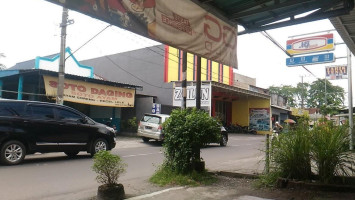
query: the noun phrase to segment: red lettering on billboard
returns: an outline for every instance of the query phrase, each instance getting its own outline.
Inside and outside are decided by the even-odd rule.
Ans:
[[[58,85],[56,81],[49,81],[49,85],[54,88],[57,88],[57,84]]]
[[[215,37],[209,33],[209,30],[211,30],[211,26],[206,22],[204,25],[204,32],[207,37],[212,40],[216,42],[219,42],[221,40],[222,36],[222,32],[221,27],[218,21],[214,18],[208,15],[205,16],[206,21],[209,21],[213,22],[218,28],[218,35],[219,36]]]

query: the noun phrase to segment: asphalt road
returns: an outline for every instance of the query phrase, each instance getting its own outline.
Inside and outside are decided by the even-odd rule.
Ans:
[[[37,154],[27,156],[23,164],[15,166],[0,166],[0,199],[12,200],[47,199],[53,199],[57,200],[62,199],[90,199],[90,197],[95,196],[98,184],[95,179],[96,175],[91,168],[93,161],[87,153],[81,153],[75,158],[71,159],[66,157],[64,153],[49,153],[45,154]],[[111,151],[121,156],[126,164],[128,165],[126,173],[119,178],[119,182],[124,184],[127,196],[134,196],[156,191],[163,189],[153,185],[147,181],[164,159],[161,144],[153,141],[144,144],[141,139],[135,138],[119,137],[117,147]],[[264,144],[264,136],[254,135],[230,134],[227,147],[221,147],[216,144],[212,144],[203,149],[201,155],[205,161],[207,169],[215,171],[235,171],[245,173],[249,173],[260,172],[263,168],[263,162],[259,162],[263,157],[262,151]]]

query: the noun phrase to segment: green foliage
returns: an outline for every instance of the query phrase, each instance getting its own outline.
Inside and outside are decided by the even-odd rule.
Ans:
[[[120,175],[125,172],[126,163],[125,165],[122,160],[118,155],[114,155],[112,154],[108,151],[101,151],[97,153],[96,153],[94,157],[94,163],[92,167],[93,171],[94,171],[98,174],[97,175],[96,179],[99,183],[112,185],[117,184],[117,181]]]
[[[346,126],[336,126],[331,122],[325,122],[324,124],[318,125],[313,128],[312,133],[312,158],[316,163],[319,176],[321,181],[325,183],[332,183],[334,176],[347,176],[351,175],[351,172],[355,172],[355,167],[354,169],[355,162],[354,158],[349,150],[349,141],[348,132]]]
[[[272,86],[271,86],[267,89],[269,89],[270,93],[277,94],[277,95],[285,97],[287,100],[287,102],[288,106],[293,107],[297,107],[297,103],[295,99],[296,92],[296,88],[293,87],[289,85],[284,85],[280,87]]]
[[[310,180],[312,175],[311,168],[312,170],[311,163],[315,163],[314,170],[318,172],[320,182],[331,183],[334,181],[334,176],[347,176],[352,175],[355,171],[355,159],[354,154],[349,151],[349,140],[347,126],[335,126],[332,122],[324,121],[324,120],[315,125],[312,130],[309,130],[307,120],[298,120],[297,126],[290,129],[290,131],[286,134],[280,134],[277,140],[273,141],[270,152],[271,164],[271,173],[278,174],[282,177],[303,180]],[[263,180],[264,185],[269,185],[268,180],[273,180],[268,177]]]
[[[280,172],[276,171],[272,171],[269,173],[260,175],[256,182],[254,186],[257,188],[270,188],[275,187],[278,179],[281,175],[280,176]]]
[[[341,87],[337,86],[333,86],[328,80],[322,79],[318,79],[311,84],[308,92],[309,94],[309,98],[307,99],[307,103],[309,107],[318,108],[320,108],[323,115],[329,114],[333,114],[338,110],[343,107],[344,97],[344,89]]]
[[[6,66],[4,64],[0,63],[0,71],[3,70],[7,69],[6,68]],[[0,53],[0,58],[5,57],[6,57],[4,53]]]
[[[272,155],[271,160],[273,164],[274,162],[275,171],[279,172],[282,177],[303,180],[310,179],[311,175],[310,145],[310,137],[308,133],[308,127],[303,125],[299,125],[289,130],[288,134],[280,134],[278,138],[272,143]]]
[[[335,114],[337,110],[343,108],[344,96],[344,89],[341,87],[332,85],[330,82],[324,79],[318,79],[310,84],[306,83],[298,83],[296,88],[288,85],[282,86],[273,86],[269,87],[270,93],[277,94],[287,98],[287,102],[288,106],[293,107],[301,107],[303,99],[303,102],[304,107],[313,108],[320,108],[323,115],[330,114]]]
[[[221,136],[220,131],[220,123],[215,119],[209,116],[209,114],[202,110],[199,110],[195,109],[184,109],[186,110],[177,109],[173,110],[168,120],[163,125],[165,135],[163,147],[164,147],[165,161],[172,169],[178,173],[188,173],[192,171],[194,162],[201,160],[200,155],[200,149],[205,144],[215,141],[219,141]]]
[[[136,117],[134,117],[132,118],[127,120],[123,120],[121,124],[122,125],[122,129],[124,130],[131,131],[136,131],[138,127],[137,121]]]
[[[154,174],[150,179],[150,182],[157,184],[160,186],[173,185],[181,185],[194,186],[205,185],[209,185],[215,182],[216,182],[217,178],[210,174],[205,171],[201,173],[194,171],[184,174],[177,173],[176,171],[172,170],[170,166],[163,164]]]

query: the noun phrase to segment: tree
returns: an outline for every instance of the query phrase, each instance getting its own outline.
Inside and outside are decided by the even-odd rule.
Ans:
[[[310,85],[311,84],[305,83],[298,83],[296,88],[295,89],[295,94],[297,97],[297,99],[301,102],[299,103],[301,108],[305,107],[309,107],[308,106],[304,104],[306,103],[308,96],[308,92]]]
[[[344,89],[341,87],[337,86],[333,86],[328,80],[322,79],[318,79],[311,84],[308,92],[309,98],[307,99],[307,103],[309,107],[318,108],[320,109],[322,114],[326,115],[327,114],[334,114],[340,109],[344,107]]]
[[[308,83],[298,83],[296,88],[288,85],[284,86],[273,86],[269,87],[270,93],[278,94],[278,95],[286,97],[288,106],[293,107],[319,108],[324,115],[329,114],[334,114],[340,109],[344,107],[344,89],[341,87],[332,85],[328,80],[322,79],[318,79],[310,84]]]
[[[269,89],[270,93],[276,94],[284,97],[288,100],[287,101],[288,106],[293,107],[297,107],[297,103],[295,99],[296,95],[296,88],[293,87],[289,85],[284,85],[280,87],[274,86],[270,86]]]
[[[6,66],[4,64],[0,63],[0,71],[7,69],[6,68]],[[4,53],[0,53],[0,58],[5,57],[6,57]]]

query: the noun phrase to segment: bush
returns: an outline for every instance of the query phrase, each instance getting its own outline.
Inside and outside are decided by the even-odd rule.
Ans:
[[[349,143],[348,130],[346,126],[336,126],[330,121],[323,124],[318,125],[313,128],[312,133],[312,159],[315,161],[319,176],[321,182],[328,183],[333,182],[335,176],[349,176],[354,170],[355,161],[349,149]]]
[[[324,183],[334,183],[334,176],[348,176],[355,172],[355,163],[354,154],[349,151],[349,139],[347,126],[336,126],[330,121],[322,121],[311,130],[309,130],[307,123],[300,123],[286,134],[280,134],[278,139],[272,142],[271,151],[270,153],[271,163],[273,167],[271,173],[280,174],[280,177],[303,180],[310,180],[312,176],[312,170],[311,163],[315,163],[314,170],[318,173],[320,181]]]
[[[219,141],[221,136],[220,133],[220,123],[215,119],[209,116],[209,114],[202,110],[199,110],[195,109],[184,109],[186,110],[176,109],[172,111],[171,115],[163,125],[165,135],[163,144],[165,157],[165,163],[178,173],[188,173],[193,171],[193,164],[197,161],[201,161],[200,154],[200,148],[205,144],[214,141]]]
[[[288,133],[280,134],[277,140],[273,141],[272,146],[271,161],[274,165],[276,171],[284,178],[289,178],[303,180],[310,179],[311,177],[310,143],[310,135],[308,130],[308,126],[298,125],[292,129],[290,129]]]
[[[137,121],[136,117],[133,117],[133,118],[126,120],[122,120],[121,125],[121,129],[125,131],[137,131],[138,127]]]
[[[117,181],[120,175],[125,172],[126,163],[125,165],[122,160],[118,155],[114,155],[112,154],[108,151],[100,151],[94,155],[94,163],[92,167],[93,171],[94,171],[98,174],[96,178],[97,181],[102,184],[114,185],[117,184]]]

